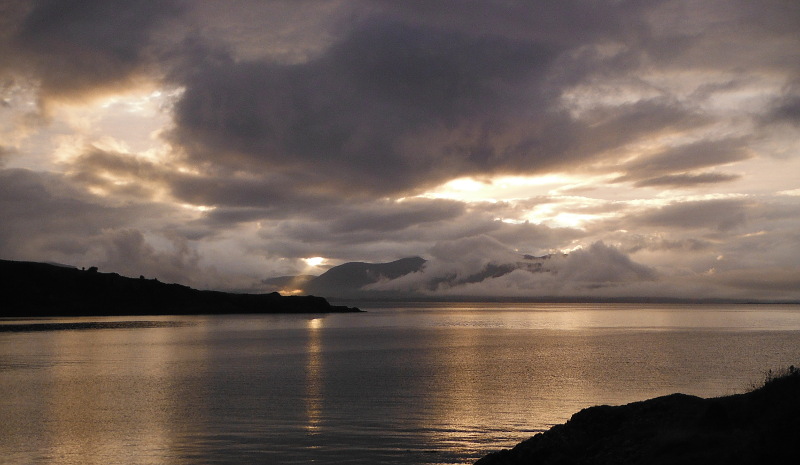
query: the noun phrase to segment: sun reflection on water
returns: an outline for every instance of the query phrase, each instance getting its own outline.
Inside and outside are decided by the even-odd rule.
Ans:
[[[513,445],[593,404],[620,404],[676,392],[705,396],[729,393],[763,367],[798,358],[797,333],[800,329],[800,312],[797,308],[728,306],[685,309],[675,306],[639,305],[505,305],[481,303],[371,310],[364,314],[300,315],[238,315],[187,318],[196,325],[112,327],[77,331],[71,319],[62,330],[0,332],[0,452],[5,464],[75,465],[109,463],[184,465],[195,463],[284,463],[465,464],[493,450]]]
[[[170,386],[169,360],[175,356],[170,351],[174,346],[164,339],[170,332],[156,330],[128,331],[101,330],[92,332],[62,331],[52,333],[52,348],[57,351],[53,356],[59,361],[50,368],[50,392],[46,395],[48,412],[45,427],[48,431],[47,455],[52,462],[94,464],[135,461],[145,464],[158,462],[156,453],[149,460],[141,451],[166,451],[172,448],[173,419],[170,414],[174,409],[174,391],[170,389],[153,389],[154,385],[150,380],[158,380],[159,385]],[[137,347],[138,355],[132,360],[130,356],[132,347]]]
[[[322,348],[321,331],[323,327],[323,322],[322,318],[314,318],[309,320],[307,325],[308,333],[306,372],[306,394],[305,398],[307,422],[305,429],[312,434],[319,432],[322,414],[323,385],[324,381],[322,373]]]

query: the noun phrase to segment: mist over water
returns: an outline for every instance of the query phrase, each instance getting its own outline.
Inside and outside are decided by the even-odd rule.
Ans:
[[[714,397],[743,391],[766,370],[800,362],[800,306],[708,306],[588,304],[423,304],[369,308],[365,314],[168,317],[19,320],[0,320],[0,438],[0,454],[8,464],[216,464],[261,463],[284,464],[464,464],[562,422],[579,409],[598,404],[620,404],[675,392]]]

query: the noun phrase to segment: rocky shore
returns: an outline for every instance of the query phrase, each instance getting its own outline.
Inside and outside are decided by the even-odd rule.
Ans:
[[[778,375],[768,373],[763,386],[748,393],[709,399],[680,394],[675,394],[620,406],[596,406],[579,411],[566,423],[534,436],[511,449],[492,453],[477,461],[475,465],[539,465],[618,464],[634,465],[681,464],[765,464],[800,463],[800,369],[791,367]]]
[[[183,285],[162,283],[155,279],[123,277],[115,273],[102,273],[93,268],[87,270],[41,263],[0,260],[0,317],[79,316],[148,315],[267,313],[309,313],[358,312],[357,308],[331,305],[325,298],[313,296],[283,296],[277,293],[261,294],[243,294],[196,290]]]

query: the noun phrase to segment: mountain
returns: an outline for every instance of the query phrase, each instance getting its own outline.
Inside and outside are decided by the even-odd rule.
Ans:
[[[266,279],[262,281],[269,289],[284,292],[301,292],[341,299],[365,300],[388,299],[430,298],[430,294],[425,294],[408,289],[402,290],[381,289],[378,284],[397,279],[412,273],[424,273],[427,260],[416,256],[385,263],[349,262],[333,267],[321,275],[315,277],[306,275],[284,276]],[[478,269],[467,272],[454,271],[441,273],[431,273],[421,276],[418,288],[424,291],[434,291],[438,288],[479,282],[492,278],[497,278],[517,270],[523,270],[533,273],[546,272],[550,271],[546,265],[551,255],[537,257],[524,254],[517,263],[497,264],[489,262]]]
[[[420,257],[410,257],[387,263],[376,263],[350,262],[332,268],[307,283],[304,290],[309,293],[339,297],[362,297],[366,295],[377,295],[381,293],[365,291],[364,287],[382,280],[392,280],[413,272],[420,271],[426,261]]]
[[[201,291],[177,284],[166,284],[153,279],[123,277],[115,273],[99,273],[95,267],[85,270],[43,263],[0,260],[0,317],[67,316],[100,315],[139,315],[253,313],[314,313],[359,311],[355,308],[331,305],[324,298],[312,296],[282,296],[278,293],[260,294],[238,294],[213,291]]]
[[[763,464],[796,463],[798,457],[797,440],[800,436],[800,369],[792,367],[774,378],[770,373],[763,387],[744,394],[708,399],[681,394],[675,394],[620,406],[596,406],[579,411],[565,424],[555,426],[526,440],[509,450],[492,453],[477,461],[475,465],[528,465],[617,464],[640,465],[671,464]]]

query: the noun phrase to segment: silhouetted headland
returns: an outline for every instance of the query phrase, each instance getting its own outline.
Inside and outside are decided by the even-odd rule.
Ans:
[[[687,464],[763,464],[798,463],[800,456],[800,369],[790,367],[778,376],[769,373],[763,386],[748,393],[709,399],[680,394],[675,394],[620,406],[598,406],[581,410],[566,423],[534,436],[511,449],[490,454],[477,461],[475,465],[531,465],[624,464],[628,465]]]
[[[331,305],[325,298],[313,296],[283,296],[278,293],[260,294],[243,294],[193,289],[183,285],[162,283],[155,279],[130,278],[114,273],[100,273],[93,267],[87,270],[41,263],[0,260],[0,317],[145,315],[299,313],[358,312],[357,308]]]

